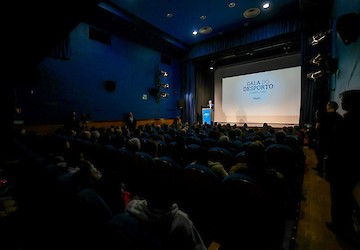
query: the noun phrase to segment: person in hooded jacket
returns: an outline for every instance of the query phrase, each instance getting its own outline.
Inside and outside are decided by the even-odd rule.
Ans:
[[[187,214],[179,208],[176,202],[178,192],[177,188],[181,186],[182,176],[182,170],[180,166],[176,165],[162,165],[157,163],[147,171],[149,176],[147,183],[147,190],[144,199],[134,199],[129,202],[125,209],[125,213],[115,215],[110,222],[110,227],[115,233],[115,239],[121,238],[121,246],[126,245],[125,249],[133,249],[176,250],[205,250],[207,249],[200,234]]]

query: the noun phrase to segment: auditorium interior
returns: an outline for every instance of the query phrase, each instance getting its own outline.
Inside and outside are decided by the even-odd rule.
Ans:
[[[359,214],[354,215],[354,227],[357,231],[358,239],[341,238],[325,225],[331,220],[331,192],[328,178],[314,171],[318,163],[316,148],[317,142],[315,127],[318,112],[330,101],[338,102],[340,115],[347,114],[340,103],[343,92],[360,89],[360,0],[344,0],[194,1],[155,0],[151,1],[127,0],[76,0],[32,1],[16,0],[3,4],[3,63],[0,78],[2,148],[0,156],[0,220],[1,250],[55,249],[134,249],[181,250],[193,249],[222,250],[311,250],[319,249],[352,250],[360,249],[360,188],[354,192]],[[178,209],[179,225],[160,225],[142,221],[129,214],[136,201],[145,201],[146,209],[158,212],[169,202]],[[131,129],[127,117],[130,111],[133,115]],[[182,227],[177,232],[172,226]]]

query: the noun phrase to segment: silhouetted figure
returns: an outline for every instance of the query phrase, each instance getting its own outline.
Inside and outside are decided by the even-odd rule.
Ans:
[[[126,120],[126,125],[128,129],[132,132],[134,132],[136,128],[136,121],[132,112],[129,112],[127,117]]]
[[[346,111],[343,121],[339,126],[336,132],[336,138],[334,149],[329,152],[328,176],[331,190],[331,212],[332,222],[327,223],[328,228],[344,240],[352,243],[356,242],[360,245],[359,236],[354,229],[353,212],[356,207],[356,203],[353,195],[353,191],[360,178],[360,159],[359,155],[360,149],[360,134],[358,131],[358,126],[360,122],[360,90],[350,90],[340,93],[342,109]]]
[[[70,111],[72,112],[69,112],[68,116],[64,122],[64,132],[66,133],[70,133],[72,131],[79,132],[80,128],[80,123],[77,117],[77,115],[75,111]]]
[[[328,157],[329,151],[334,145],[334,139],[336,130],[340,123],[342,122],[343,118],[337,111],[338,109],[338,104],[334,101],[329,101],[326,106],[326,112],[321,115],[316,123],[315,128],[317,132],[317,138],[316,153],[318,162],[316,169],[319,175],[323,176],[325,170],[324,167],[324,158]]]

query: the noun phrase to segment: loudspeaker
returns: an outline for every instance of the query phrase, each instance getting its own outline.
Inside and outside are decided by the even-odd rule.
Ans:
[[[354,13],[351,13],[338,17],[336,25],[336,30],[343,42],[346,46],[356,41],[358,37],[359,33],[359,18],[358,14]]]
[[[158,92],[159,94],[159,89],[157,88],[152,88],[149,90],[149,94],[153,96],[157,96]]]
[[[185,103],[184,99],[179,99],[177,102],[177,107],[180,109],[184,109],[185,107]]]
[[[104,88],[105,86],[105,90],[110,91],[114,91],[116,87],[116,82],[111,80],[107,80],[106,82],[105,80]]]

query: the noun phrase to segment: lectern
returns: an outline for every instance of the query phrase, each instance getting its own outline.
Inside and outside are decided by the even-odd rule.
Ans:
[[[211,124],[213,120],[213,109],[209,108],[202,108],[202,124]]]

